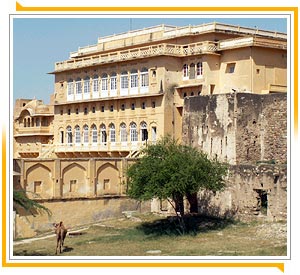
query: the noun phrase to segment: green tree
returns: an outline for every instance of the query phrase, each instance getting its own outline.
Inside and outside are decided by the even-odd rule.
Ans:
[[[182,217],[184,213],[183,198],[186,197],[192,206],[192,199],[197,192],[201,190],[206,190],[217,191],[222,190],[225,186],[224,177],[227,173],[228,169],[226,164],[220,162],[216,159],[210,160],[206,154],[193,147],[179,144],[173,139],[169,137],[165,137],[156,144],[147,146],[142,152],[142,157],[129,167],[127,171],[128,181],[128,195],[132,198],[143,201],[155,198],[163,200],[168,200],[174,209],[178,217]]]
[[[22,190],[13,190],[13,200],[14,208],[16,209],[21,208],[29,212],[30,212],[34,217],[36,213],[41,213],[45,212],[49,215],[51,216],[52,214],[52,212],[46,207],[32,199],[28,198],[26,191]]]

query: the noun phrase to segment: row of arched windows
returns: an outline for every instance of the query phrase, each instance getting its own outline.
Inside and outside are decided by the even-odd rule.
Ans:
[[[119,141],[122,142],[127,142],[128,140],[131,142],[137,142],[139,139],[138,128],[136,122],[131,122],[129,125],[129,132],[125,123],[121,123],[119,126],[119,135],[117,135],[116,130],[115,123],[110,123],[107,128],[106,125],[102,123],[98,129],[94,123],[90,128],[88,125],[84,125],[81,130],[80,125],[75,126],[73,130],[71,126],[66,126],[66,143],[70,145],[74,143],[79,145],[84,144],[105,144],[109,141],[112,143]],[[147,123],[143,121],[140,124],[139,131],[140,129],[140,140],[144,141],[148,140],[148,136]],[[60,143],[64,143],[64,133],[62,130],[60,133]]]
[[[92,78],[88,76],[82,80],[79,76],[75,81],[73,79],[69,79],[67,85],[67,90],[68,96],[75,94],[89,94],[91,89],[93,93],[97,93],[100,91],[117,91],[117,86],[118,76],[116,72],[112,72],[110,75],[103,73],[100,78],[98,75],[94,75]],[[149,80],[148,69],[144,67],[139,74],[137,69],[132,69],[130,72],[126,71],[121,72],[119,77],[120,85],[120,89],[128,89],[129,87],[132,89],[136,88],[140,85],[141,88],[145,88],[149,86]]]
[[[190,65],[186,64],[183,65],[183,77],[185,78],[194,79],[195,77],[199,77],[203,75],[203,63],[201,62],[196,63],[198,64],[191,63]]]

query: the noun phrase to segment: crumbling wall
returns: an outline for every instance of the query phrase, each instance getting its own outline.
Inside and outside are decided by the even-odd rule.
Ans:
[[[240,93],[224,94],[205,96],[190,97],[185,100],[183,120],[183,142],[198,148],[205,152],[211,157],[216,157],[231,164],[255,164],[260,161],[272,161],[275,163],[286,163],[287,145],[287,97],[285,93],[258,95],[260,94]]]
[[[226,217],[237,217],[241,219],[250,219],[258,217],[264,217],[270,220],[286,220],[287,216],[287,172],[286,165],[268,165],[264,164],[259,166],[251,165],[238,165],[230,166],[229,173],[226,183],[226,188],[222,191],[214,193],[212,192],[199,192],[198,200],[199,212],[203,214]]]
[[[258,161],[272,161],[278,163],[286,163],[287,145],[287,109],[286,94],[282,93],[277,94],[268,94],[264,95],[248,94],[236,94],[236,114],[237,118],[236,137],[236,146],[237,154],[236,163],[241,164],[250,163],[254,164]]]

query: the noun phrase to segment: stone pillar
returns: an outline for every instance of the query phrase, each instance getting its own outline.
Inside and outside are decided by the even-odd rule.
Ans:
[[[54,162],[54,176],[53,193],[53,197],[56,198],[61,198],[62,196],[62,188],[63,182],[61,172],[61,162],[59,159],[55,159]]]

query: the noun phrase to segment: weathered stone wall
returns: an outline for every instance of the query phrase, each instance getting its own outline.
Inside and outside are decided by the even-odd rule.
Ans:
[[[229,173],[225,190],[214,194],[211,192],[200,192],[198,198],[199,209],[200,213],[218,216],[231,216],[238,217],[242,219],[251,219],[257,217],[265,217],[271,220],[286,220],[287,214],[287,172],[286,165],[261,165],[257,166],[251,165],[238,165],[230,167]]]
[[[50,217],[45,213],[40,213],[34,216],[30,213],[28,213],[19,210],[15,220],[15,238],[23,238],[32,237],[39,233],[53,230],[53,223],[56,222],[63,221],[67,228],[72,228],[79,226],[100,222],[105,219],[112,218],[121,217],[123,211],[137,211],[138,213],[149,212],[150,210],[150,204],[144,203],[141,204],[124,196],[122,197],[104,197],[100,198],[78,199],[52,200],[45,201],[40,203],[51,210],[52,214]]]
[[[238,93],[236,94],[224,94],[208,96],[199,96],[187,98],[185,102],[183,120],[183,142],[201,149],[212,157],[217,156],[219,159],[227,161],[231,164],[254,164],[260,161],[268,161],[273,160],[277,163],[286,163],[287,145],[287,96],[283,93],[262,95],[245,93]]]
[[[268,161],[273,160],[277,163],[286,163],[287,145],[287,99],[286,94],[282,93],[276,94],[257,95],[251,94],[237,94],[236,97],[237,107],[236,111],[237,117],[236,145],[237,155],[236,163],[242,164],[247,163],[255,163],[258,161]]]

